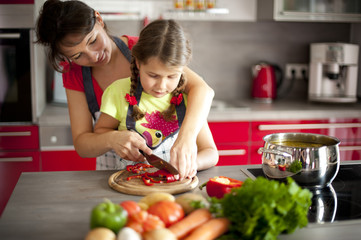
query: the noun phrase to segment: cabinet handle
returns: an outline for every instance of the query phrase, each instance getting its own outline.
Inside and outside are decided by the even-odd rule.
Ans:
[[[20,39],[21,36],[20,33],[1,33],[0,35],[0,39]]]
[[[219,156],[225,156],[240,155],[246,155],[246,150],[242,149],[236,149],[232,150],[218,150]]]
[[[29,131],[24,131],[22,132],[0,132],[0,137],[18,136],[31,136],[31,132]]]
[[[361,146],[339,146],[339,150],[342,151],[350,151],[361,150]]]
[[[303,129],[319,129],[338,128],[359,128],[361,127],[361,123],[330,123],[326,124],[284,124],[264,125],[259,125],[258,128],[260,131],[279,130],[284,130]]]
[[[12,158],[0,158],[0,162],[29,162],[33,161],[33,158],[31,157],[14,157]]]

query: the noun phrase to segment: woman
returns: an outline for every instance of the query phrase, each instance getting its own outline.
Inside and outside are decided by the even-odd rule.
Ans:
[[[45,45],[48,50],[48,58],[56,70],[63,71],[63,79],[66,90],[74,147],[81,157],[90,157],[103,156],[97,158],[97,169],[112,169],[111,161],[115,157],[108,153],[112,150],[120,157],[134,161],[143,161],[144,159],[139,150],[143,151],[148,154],[152,152],[142,137],[134,133],[123,134],[118,131],[114,131],[98,134],[93,132],[93,122],[92,115],[95,119],[100,108],[102,92],[113,82],[118,79],[130,77],[130,60],[129,51],[136,42],[138,38],[127,36],[123,36],[119,38],[113,38],[108,35],[105,24],[99,13],[81,1],[69,1],[49,0],[44,3],[39,16],[36,28],[38,43]],[[179,131],[179,135],[171,150],[171,163],[177,167],[181,177],[191,176],[189,167],[195,160],[197,154],[196,139],[199,132],[206,120],[214,94],[213,90],[195,73],[188,68],[184,68],[185,75],[188,80],[185,87],[185,91],[188,95],[188,106],[183,124]]]

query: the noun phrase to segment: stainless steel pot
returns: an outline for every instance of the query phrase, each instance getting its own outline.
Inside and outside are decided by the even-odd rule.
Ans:
[[[268,135],[263,138],[265,142],[263,147],[257,151],[262,154],[262,168],[264,173],[268,178],[281,180],[291,176],[300,186],[312,188],[321,188],[329,186],[338,173],[340,163],[339,150],[338,146],[340,142],[337,138],[319,134],[299,133],[278,133]]]

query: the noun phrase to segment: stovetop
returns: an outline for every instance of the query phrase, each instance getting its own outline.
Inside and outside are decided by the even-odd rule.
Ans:
[[[319,223],[339,221],[358,219],[361,219],[361,164],[347,164],[343,165],[341,164],[338,174],[330,186],[319,190],[311,190],[313,194],[312,204],[309,210],[308,217],[310,223]],[[256,177],[261,176],[266,177],[263,173],[261,166],[253,168],[251,167],[241,171],[243,171],[248,177]]]

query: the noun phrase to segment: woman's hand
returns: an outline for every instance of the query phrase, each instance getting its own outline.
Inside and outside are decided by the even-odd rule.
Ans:
[[[145,139],[141,137],[138,133],[131,131],[126,130],[122,130],[120,131],[115,131],[112,133],[111,142],[111,147],[121,158],[137,162],[141,162],[145,161],[145,160],[144,156],[138,151],[141,150],[148,155],[152,154],[152,150],[146,145]]]
[[[189,138],[182,136],[178,136],[178,137],[170,151],[170,163],[178,169],[179,173],[180,180],[183,180],[185,178],[192,178],[196,175],[197,171],[197,145],[195,139],[194,141]]]

